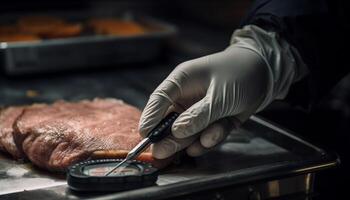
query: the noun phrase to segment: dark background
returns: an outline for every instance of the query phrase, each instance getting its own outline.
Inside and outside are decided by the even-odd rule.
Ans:
[[[40,102],[50,102],[61,98],[69,100],[77,100],[87,98],[110,96],[120,98],[140,108],[144,106],[150,93],[167,75],[178,64],[187,60],[219,51],[227,47],[232,32],[236,28],[252,2],[243,0],[229,1],[230,0],[214,1],[205,0],[199,1],[153,1],[149,0],[141,1],[132,0],[124,1],[96,1],[79,0],[77,1],[10,1],[2,2],[0,8],[0,19],[14,14],[27,14],[61,12],[71,13],[78,12],[86,12],[98,15],[112,15],[119,12],[130,11],[154,16],[176,25],[179,31],[177,36],[168,41],[162,55],[156,59],[145,63],[133,63],[121,66],[101,66],[80,70],[72,70],[50,73],[30,74],[19,76],[9,76],[1,72],[0,77],[0,105],[7,105]],[[284,101],[275,102],[260,114],[298,133],[314,143],[338,153],[342,161],[342,165],[339,169],[331,170],[321,174],[320,179],[322,184],[318,186],[320,191],[324,191],[325,195],[334,195],[341,191],[345,191],[345,182],[349,176],[347,171],[349,166],[348,146],[350,145],[350,74],[344,74],[344,76],[323,99],[319,101],[312,111],[307,110],[297,105],[291,105]],[[332,11],[347,31],[350,27],[348,12],[349,4],[345,1],[332,1]],[[39,95],[35,97],[28,97],[28,91],[36,91]],[[330,66],[329,70],[337,70],[336,66]]]

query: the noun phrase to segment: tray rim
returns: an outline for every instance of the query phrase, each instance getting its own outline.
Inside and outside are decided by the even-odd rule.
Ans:
[[[171,24],[161,20],[155,18],[150,16],[140,15],[135,14],[133,19],[137,22],[141,20],[154,25],[161,27],[159,31],[153,31],[147,32],[140,34],[128,36],[106,35],[85,35],[76,37],[60,38],[51,39],[35,41],[6,42],[0,42],[0,52],[8,49],[17,48],[32,48],[44,46],[69,45],[87,43],[111,42],[118,41],[127,40],[142,39],[159,38],[157,39],[165,38],[169,36],[175,35],[178,31],[177,27]]]
[[[267,181],[295,176],[308,174],[339,166],[340,162],[339,156],[333,152],[327,151],[327,152],[320,148],[304,140],[292,132],[264,118],[253,115],[250,120],[268,127],[275,130],[282,134],[306,145],[321,153],[321,157],[309,159],[302,161],[286,161],[257,166],[229,172],[220,173],[190,180],[183,181],[166,185],[156,186],[134,190],[116,193],[98,197],[93,199],[139,199],[146,198],[157,199],[170,198],[185,195],[210,189],[214,189],[227,186],[236,187],[245,184]]]

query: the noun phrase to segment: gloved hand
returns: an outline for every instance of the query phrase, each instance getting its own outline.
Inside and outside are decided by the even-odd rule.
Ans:
[[[239,44],[233,44],[223,51],[218,53],[185,62],[176,67],[172,73],[161,83],[151,95],[140,119],[140,133],[144,137],[170,111],[174,111],[182,112],[172,126],[172,135],[153,145],[152,152],[154,157],[160,159],[166,158],[183,149],[187,148],[186,151],[190,156],[196,156],[201,155],[225,139],[234,126],[238,126],[242,122],[246,120],[254,113],[269,103],[272,99],[274,78],[270,67],[263,56],[256,51],[245,47]]]

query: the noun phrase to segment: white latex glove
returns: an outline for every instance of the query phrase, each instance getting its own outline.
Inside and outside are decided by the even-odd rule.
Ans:
[[[286,93],[284,87],[288,89],[291,83],[295,78],[295,69],[290,70],[283,76],[279,76],[277,81],[274,76],[276,66],[271,66],[262,52],[254,44],[254,39],[247,37],[243,37],[246,41],[240,40],[239,36],[236,36],[237,41],[222,52],[185,62],[176,67],[172,73],[161,83],[151,95],[149,100],[142,114],[140,121],[140,133],[144,137],[169,112],[174,110],[180,112],[182,112],[172,126],[172,135],[153,145],[152,152],[154,157],[160,159],[166,158],[181,150],[185,149],[190,156],[196,156],[201,155],[225,139],[234,126],[238,125],[246,120],[253,114],[264,107],[282,92]],[[275,87],[275,83],[282,79],[283,86]]]

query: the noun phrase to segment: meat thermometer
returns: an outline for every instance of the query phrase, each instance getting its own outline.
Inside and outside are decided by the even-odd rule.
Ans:
[[[158,169],[154,167],[149,163],[134,160],[139,154],[149,147],[150,144],[160,141],[171,133],[171,126],[179,115],[178,113],[172,112],[165,117],[148,135],[145,139],[144,139],[130,151],[124,160],[120,159],[110,159],[88,160],[80,162],[70,167],[67,173],[67,182],[70,189],[80,192],[112,192],[134,189],[154,185],[158,177]]]
[[[116,165],[116,166],[106,173],[105,176],[107,176],[111,174],[120,167],[121,167],[129,161],[134,159],[141,153],[146,149],[153,143],[154,143],[158,142],[167,136],[171,133],[171,127],[174,122],[179,115],[179,114],[175,112],[171,112],[153,129],[150,132],[146,138],[145,138],[138,144],[129,152],[124,160]]]

